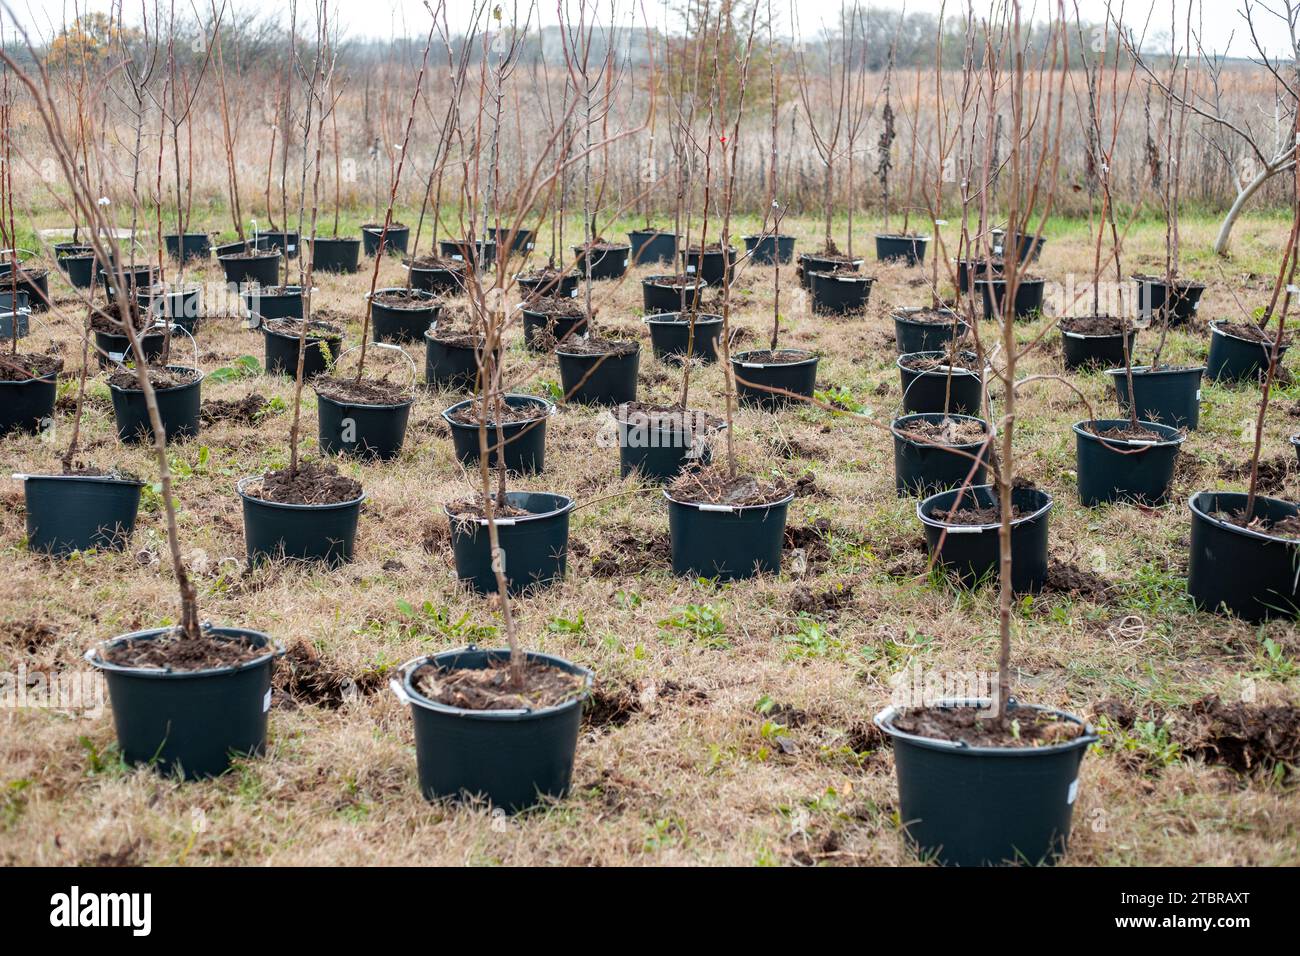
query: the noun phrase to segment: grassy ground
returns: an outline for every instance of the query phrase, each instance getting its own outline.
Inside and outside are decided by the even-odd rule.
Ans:
[[[385,690],[384,672],[411,656],[497,638],[498,612],[456,586],[440,505],[467,489],[438,414],[455,396],[421,392],[400,461],[341,465],[367,488],[355,563],[336,571],[290,567],[245,569],[237,478],[285,463],[289,413],[274,409],[254,424],[216,423],[174,450],[181,531],[199,583],[204,618],[260,628],[297,650],[276,681],[268,754],[211,783],[185,784],[121,766],[110,717],[70,718],[43,710],[0,709],[0,863],[473,863],[904,863],[891,756],[869,724],[890,695],[889,678],[905,666],[986,671],[996,662],[995,593],[961,591],[926,571],[914,501],[894,497],[889,421],[900,399],[889,309],[928,297],[921,271],[869,265],[878,278],[867,315],[841,320],[810,315],[805,300],[785,295],[784,343],[820,351],[819,387],[843,389],[872,413],[865,421],[809,408],[737,415],[737,445],[743,468],[793,479],[814,474],[816,492],[797,499],[789,517],[803,544],[781,576],[724,586],[672,577],[667,565],[667,522],[659,491],[618,480],[616,450],[595,445],[604,414],[570,407],[548,425],[548,471],[514,487],[563,492],[594,503],[574,515],[568,580],[515,606],[527,644],[594,668],[597,690],[579,745],[571,799],[508,822],[481,809],[434,807],[418,797],[409,713]],[[1191,707],[1206,696],[1291,706],[1300,702],[1300,641],[1291,622],[1255,626],[1192,611],[1184,594],[1190,492],[1242,488],[1256,392],[1206,385],[1201,428],[1185,444],[1170,506],[1081,508],[1076,500],[1072,423],[1088,415],[1068,390],[1047,385],[1026,394],[1016,435],[1022,473],[1053,493],[1051,555],[1081,572],[1082,586],[1023,599],[1016,612],[1015,691],[1023,698],[1109,719],[1103,742],[1083,764],[1070,864],[1279,864],[1300,862],[1300,809],[1287,768],[1264,759],[1264,770],[1245,776],[1219,764]],[[52,562],[25,551],[22,487],[0,487],[0,539],[6,571],[0,597],[0,670],[74,671],[91,642],[174,619],[175,603],[157,497],[150,492],[129,550]],[[1206,254],[1215,224],[1192,221],[1184,231],[1190,271],[1210,281],[1201,316],[1237,315],[1233,293],[1252,309],[1266,297],[1265,272],[1284,241],[1285,223],[1259,218],[1240,224],[1234,261],[1219,266]],[[153,475],[149,454],[118,444],[103,378],[93,382],[85,427],[89,462]],[[1280,388],[1264,441],[1272,494],[1300,499],[1300,478],[1287,443],[1299,390]],[[198,334],[200,364],[208,373],[263,351],[260,335],[215,318]],[[71,419],[64,401],[53,441],[16,436],[0,441],[0,471],[55,471]],[[1039,270],[1051,278],[1090,271],[1085,227],[1054,223]],[[771,311],[771,269],[747,268],[739,281],[739,324],[760,341]],[[599,287],[600,322],[646,337],[640,317],[639,269],[622,286]],[[204,398],[291,398],[291,384],[278,378],[222,376],[204,381]],[[318,276],[321,305],[351,317],[355,342],[366,276]],[[1164,224],[1145,222],[1131,232],[1125,272],[1162,269]],[[642,362],[642,398],[671,400],[680,373],[651,359],[647,339]],[[721,409],[722,374],[714,367],[695,375],[694,406]],[[1170,360],[1203,358],[1208,340],[1203,329],[1171,336]],[[1073,376],[1100,414],[1114,407],[1102,374]],[[1059,339],[1054,335],[1026,362],[1025,373],[1059,370]],[[71,311],[51,323],[71,367],[79,360]],[[786,226],[811,251],[819,226],[808,220]],[[315,400],[306,393],[306,452],[315,451]],[[559,375],[548,360],[527,387],[540,393]],[[380,284],[400,282],[400,267],[385,262]],[[1148,357],[1153,334],[1139,337],[1139,358]],[[517,368],[530,361],[517,346],[508,357]],[[1017,333],[1027,341],[1042,326],[1027,322]]]

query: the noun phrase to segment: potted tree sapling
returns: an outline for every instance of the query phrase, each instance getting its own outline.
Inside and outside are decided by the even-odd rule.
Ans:
[[[655,185],[658,181],[658,158],[656,150],[657,114],[652,107],[647,124],[648,139],[645,153],[642,158],[641,180],[650,184],[640,201],[642,206],[641,212],[644,225],[639,229],[633,229],[628,232],[632,265],[666,264],[672,265],[677,259],[679,237],[674,231],[653,226],[652,219],[655,208]],[[659,76],[651,76],[646,87],[652,104],[657,102]],[[671,44],[667,44],[665,51],[665,74],[671,76]]]
[[[1017,568],[1026,558],[1015,540],[1015,526],[1042,511],[1043,492],[1015,486],[1014,432],[1016,423],[1015,372],[1018,348],[1012,314],[999,317],[1003,367],[998,373],[1007,389],[999,429],[1001,447],[995,484],[946,491],[944,532],[959,526],[955,520],[958,507],[983,512],[969,528],[990,524],[996,531],[999,643],[997,675],[985,692],[971,698],[902,698],[876,715],[875,723],[892,741],[899,786],[899,812],[909,843],[922,857],[946,864],[985,865],[1014,861],[1034,864],[1056,861],[1065,850],[1078,791],[1078,769],[1089,745],[1099,739],[1080,718],[1059,709],[1023,703],[1012,696],[1012,644]],[[1013,183],[1009,210],[1015,222],[1026,169],[1020,132],[1024,129],[1025,71],[1018,3],[1012,5],[1004,40],[988,37],[999,25],[983,24],[991,54],[984,79],[989,104],[994,105],[1003,56],[1015,64],[1009,81],[1013,134],[1008,170]],[[1049,24],[1052,55],[1045,77],[1058,78],[1063,91],[1062,27]],[[1053,134],[1039,132],[1046,149],[1059,156],[1059,114]],[[1014,285],[1018,266],[1008,262],[1008,276]],[[1056,177],[1054,161],[1048,171],[1029,175]],[[933,498],[919,508],[923,519],[929,521],[926,508]]]
[[[778,50],[774,33],[774,20],[770,0],[768,0],[766,12],[768,38],[766,54],[769,62],[770,136],[770,149],[768,165],[768,193],[770,201],[764,210],[763,226],[758,234],[743,236],[748,259],[757,264],[778,266],[793,262],[796,237],[780,232],[779,222],[772,222],[774,209],[772,203],[778,191],[780,161],[778,130],[780,100],[778,66]]]
[[[916,89],[909,121],[910,135],[907,188],[904,200],[902,230],[898,233],[889,233],[890,194],[889,185],[889,173],[892,166],[892,144],[895,137],[893,113],[889,99],[890,77],[893,67],[893,55],[891,50],[890,62],[887,68],[885,84],[886,96],[883,120],[884,127],[879,142],[879,156],[878,171],[882,187],[883,218],[885,232],[876,235],[876,252],[878,261],[901,261],[911,267],[923,262],[930,237],[920,236],[910,228],[913,192],[916,178],[918,135],[921,101],[921,70],[916,71]]]

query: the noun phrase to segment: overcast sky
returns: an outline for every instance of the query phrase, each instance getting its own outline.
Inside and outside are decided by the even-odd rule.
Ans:
[[[428,16],[422,0],[330,0],[331,16],[338,18],[348,36],[359,38],[381,38],[424,33]],[[1249,56],[1253,51],[1241,12],[1247,1],[1259,5],[1260,0],[1172,0],[1179,22],[1177,33],[1181,37],[1190,2],[1206,49],[1238,56]],[[1140,36],[1145,24],[1148,40],[1159,34],[1169,35],[1171,15],[1171,0],[1146,0],[1126,0],[1123,19]],[[74,0],[2,0],[17,16],[48,35],[52,25],[73,17]],[[634,13],[638,24],[643,25],[642,10],[653,25],[675,27],[679,0],[612,0],[618,25],[628,25]],[[800,33],[813,34],[837,19],[842,0],[796,0]],[[1287,55],[1289,48],[1286,26],[1275,17],[1262,12],[1258,31],[1273,55]],[[1066,0],[1067,17],[1074,17],[1075,3],[1085,21],[1099,22],[1106,17],[1106,0]],[[558,22],[557,0],[540,0],[533,13],[533,22],[550,26]],[[468,19],[471,0],[447,0],[452,28]],[[1022,17],[1042,19],[1053,4],[1048,0],[1023,0]],[[787,33],[791,32],[791,0],[771,0],[774,14]],[[268,9],[267,0],[229,0],[237,13],[261,14]],[[942,0],[907,0],[906,10],[939,13]],[[176,0],[178,10],[208,10],[209,0]],[[517,5],[522,20],[531,0],[501,0],[507,16]],[[79,10],[109,10],[109,0],[81,0]],[[862,0],[864,7],[899,9],[904,2]],[[602,21],[610,18],[611,0],[593,0]],[[125,0],[128,20],[139,18],[141,0]],[[300,19],[311,17],[315,0],[300,0]],[[947,9],[954,16],[961,10],[965,0],[948,0]],[[990,9],[994,0],[976,0],[977,13]],[[271,0],[271,8],[280,7],[287,16],[288,0]],[[559,0],[575,11],[577,0]],[[1112,9],[1119,14],[1121,0],[1112,0]],[[152,10],[154,0],[145,0]]]

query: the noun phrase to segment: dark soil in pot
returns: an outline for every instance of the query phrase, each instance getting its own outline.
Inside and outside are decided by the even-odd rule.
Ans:
[[[92,330],[98,363],[101,368],[112,368],[124,363],[137,361],[130,344],[130,338],[120,326],[107,320],[99,311],[92,316]],[[137,334],[147,362],[154,362],[161,358],[166,346],[166,331],[152,328],[152,318],[143,313],[136,313]],[[117,315],[116,302],[104,308]]]
[[[404,263],[410,274],[412,287],[437,294],[447,293],[455,295],[463,291],[466,278],[465,274],[466,266],[464,261],[448,259],[438,256],[424,256]]]
[[[1023,276],[1018,279],[1017,286],[1011,308],[1014,318],[1018,320],[1036,318],[1042,311],[1045,282],[1041,277]],[[975,286],[981,296],[984,318],[995,319],[1006,310],[1006,292],[1007,282],[1005,278],[984,276],[975,280]]]
[[[646,322],[649,327],[653,352],[659,361],[679,361],[689,353],[691,358],[705,363],[716,361],[718,356],[718,343],[724,322],[720,315],[705,313],[689,313],[671,312],[647,317]]]
[[[162,368],[150,367],[147,373],[154,392],[160,419],[167,442],[196,437],[200,431],[201,389],[203,373],[198,369],[175,365]],[[136,369],[118,369],[109,377],[108,384],[112,399],[119,440],[126,443],[152,442],[154,437],[144,393],[140,388]]]
[[[303,314],[303,291],[302,286],[291,285],[278,287],[256,286],[242,291],[242,297],[245,305],[254,320],[251,324],[256,327],[263,322],[279,319],[301,319]]]
[[[562,272],[556,268],[547,267],[516,275],[516,281],[526,302],[536,298],[575,298],[578,292],[579,276],[572,272]]]
[[[587,275],[589,270],[592,280],[607,280],[618,279],[625,275],[631,261],[631,247],[627,244],[598,241],[572,248],[576,259],[576,270],[582,275]],[[587,268],[590,259],[590,269]]]
[[[385,381],[322,376],[313,380],[312,386],[318,397],[318,432],[319,446],[323,454],[351,454],[366,460],[392,460],[400,455],[414,399],[406,388]]]
[[[303,322],[297,319],[283,318],[266,321],[262,326],[265,344],[265,367],[267,374],[282,374],[296,377]],[[327,322],[312,320],[302,341],[304,381],[328,371],[341,354],[342,330]]]
[[[1067,370],[1106,368],[1124,365],[1126,358],[1124,333],[1126,324],[1122,319],[1110,316],[1065,317],[1059,324],[1062,336],[1062,350],[1064,365]],[[1137,332],[1129,323],[1128,331],[1128,356],[1132,355]]]
[[[1078,788],[1078,771],[1089,746],[1099,738],[1074,714],[1011,702],[1011,712],[999,718],[988,713],[988,700],[936,700],[923,707],[887,708],[875,717],[875,725],[892,740],[899,791],[899,810],[909,844],[920,857],[943,865],[984,866],[1008,863],[1036,865],[1055,863],[1066,850]]]
[[[317,237],[309,241],[312,248],[312,267],[314,271],[341,274],[350,274],[358,271],[361,243],[360,238],[342,237]]]
[[[795,494],[785,487],[743,474],[732,480],[722,467],[686,471],[663,492],[668,502],[673,574],[724,581],[742,579],[764,573],[779,574],[788,507]]]
[[[1165,277],[1139,274],[1131,277],[1137,285],[1139,315],[1146,320],[1159,320],[1168,311],[1170,324],[1176,326],[1186,324],[1195,318],[1205,286],[1198,282],[1174,280],[1172,296]]]
[[[575,505],[572,499],[562,495],[536,492],[507,492],[505,509],[501,509],[493,501],[500,546],[507,556],[505,575],[509,594],[516,595],[526,590],[547,587],[562,580],[566,570],[569,516]],[[482,499],[474,498],[445,505],[458,579],[481,594],[495,594],[499,588],[492,567],[489,533]]]
[[[676,261],[679,241],[679,236],[670,231],[647,229],[645,230],[634,230],[628,233],[633,264],[640,265],[653,263],[670,264]]]
[[[726,425],[722,420],[705,412],[674,406],[662,406],[631,402],[620,406],[614,412],[620,451],[620,475],[625,478],[635,472],[648,482],[667,482],[675,480],[686,469],[712,462],[710,440]]]
[[[999,515],[996,489],[991,484],[939,492],[918,503],[917,514],[923,525],[929,551],[967,587],[996,578],[999,561]],[[1012,585],[1017,594],[1040,591],[1048,579],[1048,519],[1052,504],[1052,497],[1038,488],[1019,487],[1012,490]]]
[[[17,357],[9,354],[0,355],[0,437],[21,431],[34,433],[52,425],[57,392],[57,376],[63,365],[62,359],[55,355],[18,353]]]
[[[1199,608],[1216,612],[1227,612],[1253,623],[1276,617],[1293,618],[1300,607],[1300,510],[1295,503],[1257,495],[1253,514],[1246,516],[1247,494],[1231,492],[1199,492],[1188,501],[1192,516],[1188,578],[1188,593]]]
[[[135,478],[87,469],[58,475],[29,475],[24,477],[28,550],[62,557],[77,551],[122,549],[134,531],[143,482]]]
[[[184,637],[171,627],[131,633],[101,644],[87,653],[87,660],[105,675],[119,747],[127,764],[146,764],[168,776],[179,773],[191,780],[216,777],[230,768],[232,756],[257,756],[265,751],[273,662],[282,651],[263,633],[240,628],[205,627],[196,638]]]
[[[176,260],[184,259],[188,261],[210,258],[211,252],[211,244],[209,235],[205,233],[187,233],[183,236],[176,234],[168,234],[164,236],[166,250],[169,257]]]
[[[866,307],[875,277],[864,276],[852,269],[842,269],[834,272],[810,272],[809,277],[814,311],[825,314],[845,315],[859,313]]]
[[[988,459],[992,450],[985,442],[989,431],[986,421],[971,416],[927,413],[899,417],[890,424],[893,437],[896,493],[899,497],[914,495],[925,496],[965,484],[980,485],[985,483]]]
[[[383,237],[383,248],[390,255],[406,254],[408,245],[410,230],[407,226],[399,222],[394,222],[389,224],[385,235],[383,223],[368,223],[361,226],[363,250],[366,257],[374,257],[379,253],[381,237]]]
[[[485,346],[485,339],[477,334],[439,327],[425,332],[425,382],[431,387],[459,391],[475,390],[478,378],[478,355]],[[497,357],[499,363],[501,356],[499,351]]]
[[[473,267],[487,269],[496,261],[496,243],[490,239],[489,241],[465,239],[440,240],[439,249],[442,258],[456,262],[461,262]]]
[[[713,243],[702,249],[698,246],[680,250],[678,256],[685,275],[698,277],[710,285],[719,286],[732,274],[737,257],[736,250],[729,248],[724,251],[720,244]]]
[[[841,254],[836,250],[822,250],[816,253],[803,253],[798,256],[798,278],[805,289],[811,289],[810,272],[834,272],[846,269],[853,271],[859,271],[864,261],[861,257],[853,257]]]
[[[418,342],[422,340],[426,331],[433,327],[442,309],[441,305],[432,293],[414,289],[396,288],[377,289],[371,300],[371,332],[373,341],[403,343]]]
[[[540,473],[544,468],[546,423],[555,408],[547,400],[525,395],[504,395],[504,419],[498,424],[493,417],[493,410],[489,409],[488,435],[489,467],[496,467],[498,452],[498,427],[504,444],[504,461],[507,471],[516,474]],[[477,464],[480,455],[479,436],[479,414],[477,400],[468,400],[449,407],[442,414],[450,428],[455,452],[458,459],[467,466]]]
[[[976,353],[964,350],[955,354],[945,351],[910,353],[899,356],[896,363],[900,371],[903,410],[909,413],[945,412],[978,416],[982,411],[982,384],[977,367],[978,361]]]
[[[1206,370],[1203,366],[1189,367],[1162,366],[1156,369],[1145,366],[1132,367],[1133,388],[1138,419],[1182,428],[1195,429],[1198,423],[1202,373]],[[1124,368],[1106,369],[1106,374],[1111,378],[1121,412],[1127,415],[1130,405],[1128,377]]]
[[[1151,505],[1163,504],[1168,498],[1178,453],[1186,435],[1179,429],[1151,422],[1139,422],[1135,428],[1128,419],[1108,419],[1075,423],[1078,486],[1081,502],[1088,507],[1118,501],[1128,501]]]
[[[732,366],[736,381],[737,395],[740,403],[770,410],[798,401],[798,397],[811,398],[815,389],[816,374],[819,357],[810,351],[798,349],[777,349],[776,351],[754,350],[738,353],[732,357]]]
[[[640,354],[640,345],[635,341],[598,339],[592,336],[585,339],[575,340],[557,346],[556,351],[565,401],[598,406],[612,406],[634,401],[636,397]]]
[[[510,652],[471,647],[406,662],[392,683],[399,697],[412,708],[420,789],[426,799],[485,799],[494,807],[513,814],[549,800],[559,800],[569,793],[584,700],[589,696],[590,672],[563,659],[530,652],[523,688],[502,687]]]
[[[290,559],[338,565],[352,560],[361,505],[365,496],[359,482],[340,474],[334,464],[301,463],[295,475],[287,468],[241,479],[235,488],[242,500],[247,558],[250,564],[265,560]]]
[[[904,262],[908,267],[920,264],[924,259],[930,236],[877,234],[875,238],[876,254],[878,260],[882,262]]]
[[[794,259],[795,236],[783,235],[750,235],[742,237],[748,254],[752,262],[763,265],[788,264]]]
[[[1275,333],[1252,323],[1220,321],[1210,323],[1211,339],[1206,368],[1209,380],[1223,383],[1258,382],[1268,368],[1273,349]],[[1291,342],[1289,335],[1284,337],[1278,348],[1277,360],[1280,365]]]
[[[944,350],[951,341],[963,339],[970,327],[952,309],[912,307],[895,310],[892,316],[895,328],[896,348],[899,354]]]
[[[280,286],[280,268],[282,256],[280,252],[251,249],[217,256],[222,267],[227,283],[233,283],[237,285],[258,284],[268,287]]]
[[[646,314],[651,315],[688,311],[702,302],[707,285],[704,281],[693,276],[675,275],[653,275],[642,280],[643,307]]]
[[[588,317],[584,306],[575,299],[550,297],[531,300],[522,310],[524,342],[528,349],[539,352],[551,352],[559,345],[566,345],[587,333]]]

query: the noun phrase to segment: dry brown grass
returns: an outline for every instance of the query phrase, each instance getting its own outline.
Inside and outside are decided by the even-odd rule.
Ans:
[[[272,415],[256,426],[214,425],[173,453],[191,467],[207,446],[207,467],[178,481],[181,531],[197,572],[204,618],[261,628],[287,644],[312,644],[334,674],[376,689],[336,709],[275,696],[268,754],[211,783],[185,784],[114,766],[111,716],[76,720],[37,710],[0,710],[0,863],[449,863],[904,863],[891,758],[870,729],[870,718],[889,698],[888,677],[906,663],[969,671],[993,666],[997,633],[992,592],[965,593],[915,577],[923,567],[913,501],[894,497],[888,421],[899,395],[888,309],[924,299],[917,271],[879,266],[869,315],[847,321],[792,311],[785,341],[821,350],[820,386],[842,385],[875,413],[869,422],[802,408],[773,416],[742,410],[736,424],[744,467],[795,478],[811,470],[823,494],[796,500],[789,520],[800,527],[826,517],[834,530],[830,559],[794,573],[723,587],[674,578],[664,566],[634,576],[592,577],[592,560],[625,531],[644,541],[667,530],[659,493],[617,480],[616,450],[592,445],[602,413],[570,408],[548,426],[548,471],[517,486],[561,491],[585,500],[629,490],[575,514],[568,580],[516,605],[526,643],[594,668],[603,711],[623,716],[582,733],[571,799],[543,812],[496,822],[484,809],[433,807],[418,796],[409,716],[375,676],[409,657],[466,643],[419,611],[424,602],[473,627],[500,623],[491,606],[457,587],[445,538],[436,534],[441,504],[467,489],[438,416],[452,395],[422,394],[399,462],[342,466],[367,488],[356,562],[339,570],[279,568],[245,572],[236,478],[285,461],[288,415]],[[1115,586],[1102,604],[1049,593],[1024,604],[1016,620],[1016,689],[1022,697],[1091,715],[1099,701],[1116,697],[1159,717],[1212,692],[1236,700],[1252,676],[1260,701],[1299,702],[1297,678],[1264,663],[1261,638],[1272,638],[1292,662],[1300,652],[1294,625],[1277,622],[1259,628],[1191,611],[1182,594],[1190,491],[1243,485],[1218,474],[1250,453],[1242,431],[1255,394],[1207,386],[1202,428],[1188,440],[1169,507],[1081,509],[1074,491],[1072,423],[1085,413],[1063,389],[1028,393],[1018,439],[1023,472],[1053,493],[1052,555],[1102,574]],[[1280,864],[1300,861],[1300,808],[1289,786],[1183,760],[1138,769],[1112,747],[1085,760],[1070,864]],[[158,507],[146,507],[129,551],[55,562],[24,551],[22,487],[0,486],[0,533],[6,567],[0,594],[0,668],[73,669],[93,641],[174,618],[175,602]],[[841,581],[855,585],[853,603],[821,618],[830,639],[824,653],[793,658],[798,621],[788,606],[796,587],[821,591]],[[152,475],[148,453],[117,443],[107,398],[87,409],[88,460]],[[70,418],[61,414],[55,443],[15,436],[0,442],[2,472],[55,469]],[[206,371],[262,350],[261,337],[223,321],[200,331],[201,361]],[[770,270],[748,269],[738,323],[762,336],[770,305]],[[726,625],[720,642],[659,626],[686,604],[712,604]],[[602,297],[602,320],[639,330],[639,275]],[[317,276],[323,305],[358,317],[363,277]],[[290,396],[289,382],[262,377],[204,387],[205,397]],[[1092,259],[1079,237],[1050,242],[1041,269],[1055,278]],[[678,373],[654,362],[643,333],[642,398],[670,399]],[[1294,391],[1278,401],[1267,428],[1265,457],[1287,456]],[[720,409],[721,373],[714,367],[696,376],[695,404]],[[1229,285],[1210,275],[1202,316],[1231,313]],[[1157,263],[1161,229],[1136,235],[1132,269]],[[1254,223],[1243,233],[1262,250],[1281,248],[1283,226]],[[1102,375],[1075,377],[1099,410],[1113,407]],[[1176,334],[1173,358],[1204,354],[1204,334]],[[1045,373],[1060,363],[1055,338],[1024,370]],[[77,354],[71,318],[53,322],[70,360]],[[788,754],[762,733],[766,721],[785,724]],[[1290,470],[1279,493],[1300,498],[1300,475]],[[810,250],[818,227],[808,220],[793,229]],[[1189,227],[1188,245],[1205,244],[1209,227]],[[582,615],[580,633],[547,626]],[[766,717],[755,711],[762,697],[781,706]],[[397,265],[384,264],[384,280],[400,281]],[[304,416],[314,449],[314,406]],[[539,378],[559,379],[549,362]]]

